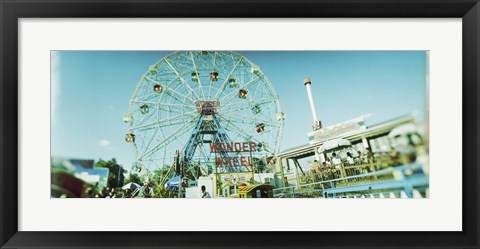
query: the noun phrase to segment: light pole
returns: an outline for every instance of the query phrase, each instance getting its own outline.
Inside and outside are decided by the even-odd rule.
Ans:
[[[304,84],[307,90],[307,94],[309,99],[310,106],[313,119],[313,122],[312,127],[314,131],[317,130],[322,129],[322,125],[320,120],[318,120],[314,104],[313,97],[311,91],[311,80],[309,77],[305,77],[304,80]]]
[[[304,84],[306,88],[312,114],[313,120],[312,127],[313,131],[316,131],[322,129],[322,124],[320,120],[318,120],[311,90],[311,80],[309,77],[305,77],[304,80]],[[315,158],[321,163],[325,160],[323,155],[319,155],[316,149],[315,150]]]

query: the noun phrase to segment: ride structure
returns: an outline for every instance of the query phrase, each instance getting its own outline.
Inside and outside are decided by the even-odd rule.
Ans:
[[[212,144],[227,144],[232,143],[225,131],[222,127],[218,117],[217,118],[218,113],[215,108],[219,106],[217,102],[205,101],[196,104],[199,114],[200,114],[192,132],[191,136],[187,142],[184,150],[179,156],[184,159],[176,164],[175,173],[182,176],[186,175],[185,171],[189,169],[190,165],[189,164],[192,160],[198,147],[204,144],[209,144],[213,146]],[[215,156],[219,156],[221,160],[229,160],[231,152],[227,150],[223,150],[215,150]],[[227,171],[243,171],[248,170],[248,167],[239,167],[233,166],[233,167],[222,168]],[[206,161],[210,161],[211,154],[206,153],[204,154]],[[218,173],[218,166],[214,172]]]
[[[124,115],[124,121],[128,127],[125,141],[130,143],[135,154],[134,170],[148,175],[153,170],[171,167],[177,176],[191,176],[195,178],[213,173],[232,172],[241,172],[252,170],[254,165],[249,165],[257,159],[271,157],[279,151],[285,114],[281,111],[278,97],[270,81],[259,67],[242,55],[234,52],[214,51],[181,51],[169,54],[151,66],[139,81],[130,101],[128,112]],[[243,145],[242,149],[237,149],[238,145]]]

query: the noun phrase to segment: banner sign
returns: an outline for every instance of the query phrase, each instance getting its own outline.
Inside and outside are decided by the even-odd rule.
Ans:
[[[309,141],[310,144],[314,144],[316,143],[325,141],[347,135],[352,133],[362,131],[367,129],[365,124],[364,117],[360,117],[334,125],[315,131],[308,133]]]
[[[246,152],[248,153],[257,151],[257,144],[253,142],[232,142],[228,143],[210,143],[210,153],[217,153]],[[237,167],[241,166],[245,167],[247,166],[251,167],[253,165],[253,161],[251,156],[235,156],[231,157],[216,157],[216,165],[219,167],[223,166],[230,167]]]
[[[251,180],[252,173],[230,173],[228,174],[222,174],[220,178],[222,184],[230,184],[245,183]]]

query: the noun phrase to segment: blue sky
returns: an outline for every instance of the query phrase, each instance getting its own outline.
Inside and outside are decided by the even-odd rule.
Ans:
[[[305,76],[312,78],[312,90],[319,119],[327,126],[351,119],[366,114],[373,114],[366,121],[368,126],[414,112],[418,112],[420,117],[424,117],[426,108],[426,53],[422,51],[272,51],[265,52],[255,51],[237,51],[260,67],[270,80],[279,95],[282,111],[286,113],[282,150],[307,143],[312,121],[307,95],[303,82]],[[52,137],[51,150],[52,156],[95,160],[116,158],[128,171],[134,159],[132,148],[123,140],[128,126],[121,119],[128,109],[130,99],[139,80],[151,65],[172,52],[156,51],[54,51],[52,55],[52,126]]]

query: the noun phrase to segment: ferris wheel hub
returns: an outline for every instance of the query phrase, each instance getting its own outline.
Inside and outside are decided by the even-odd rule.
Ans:
[[[210,115],[213,114],[217,114],[217,108],[220,107],[220,101],[196,101],[195,106],[196,104],[197,112],[200,114]]]

